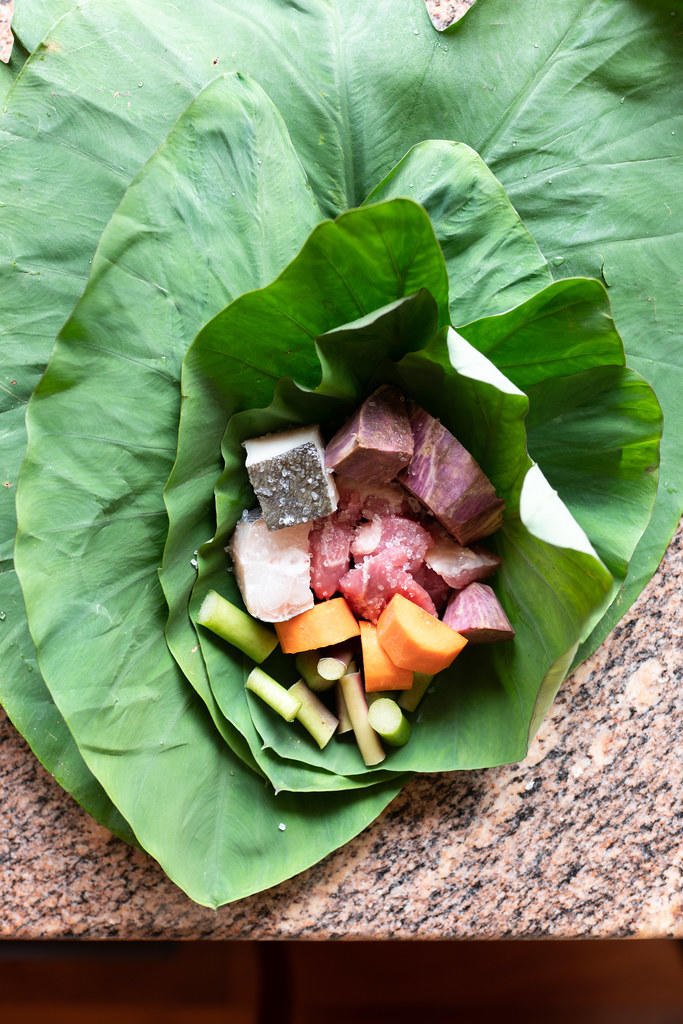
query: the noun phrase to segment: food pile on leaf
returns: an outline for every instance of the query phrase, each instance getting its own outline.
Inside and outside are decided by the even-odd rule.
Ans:
[[[239,0],[217,0],[201,11],[156,0],[24,0],[15,6],[13,60],[0,66],[2,173],[0,188],[0,702],[47,771],[100,823],[148,852],[193,900],[214,907],[273,886],[314,864],[371,824],[415,773],[473,770],[521,760],[568,671],[595,650],[653,574],[680,513],[680,376],[675,338],[681,320],[672,268],[680,267],[680,191],[673,167],[680,102],[672,83],[680,78],[680,20],[651,4],[555,5],[478,0],[451,31],[436,33],[420,0],[393,0],[389,32],[385,5],[355,0],[264,0],[248,12]]]
[[[493,534],[502,525],[503,503],[475,460],[442,424],[418,406],[409,407],[399,390],[385,385],[373,392],[323,449],[319,426],[300,428],[245,441],[247,470],[260,508],[244,512],[235,529],[230,548],[237,583],[251,620],[213,590],[205,598],[196,619],[261,664],[279,644],[284,653],[297,654],[296,667],[303,677],[287,689],[257,667],[247,676],[246,685],[287,721],[298,720],[322,749],[336,735],[353,731],[365,764],[372,767],[386,758],[377,734],[391,746],[404,746],[411,729],[401,710],[415,711],[433,676],[449,667],[468,641],[485,643],[511,639],[515,633],[492,588],[481,582],[495,572],[501,560],[487,548],[464,546]],[[316,695],[334,688],[338,718]],[[399,702],[387,696],[367,703],[370,694],[401,690]],[[260,627],[256,619],[275,624],[275,634]]]

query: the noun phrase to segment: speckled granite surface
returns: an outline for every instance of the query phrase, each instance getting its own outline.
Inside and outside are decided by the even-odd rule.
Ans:
[[[410,784],[371,829],[314,868],[274,889],[213,913],[188,901],[142,853],[130,849],[93,823],[45,773],[4,717],[0,721],[0,935],[5,937],[172,938],[364,937],[683,936],[683,905],[681,824],[683,820],[683,719],[681,715],[683,534],[680,530],[653,582],[602,648],[567,681],[524,763],[491,771],[423,778]]]

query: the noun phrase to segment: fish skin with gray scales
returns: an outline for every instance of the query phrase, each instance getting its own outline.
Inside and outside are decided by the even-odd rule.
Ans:
[[[248,467],[250,480],[261,505],[264,518],[269,529],[278,529],[314,520],[334,512],[336,507],[332,501],[316,447],[312,442],[307,442],[278,456]]]

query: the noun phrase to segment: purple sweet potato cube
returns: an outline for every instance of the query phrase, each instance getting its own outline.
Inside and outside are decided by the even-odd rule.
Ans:
[[[454,630],[464,636],[472,643],[490,643],[514,638],[515,632],[493,590],[488,585],[474,582],[470,584],[462,590],[454,593],[450,599],[442,620]]]
[[[326,467],[351,479],[368,484],[383,484],[393,479],[410,461],[413,451],[413,437],[404,396],[396,389],[388,385],[383,385],[370,396],[332,438],[326,449]]]
[[[399,475],[399,479],[405,488],[419,499],[457,540],[462,546],[491,534],[501,526],[504,502],[497,497],[493,486],[474,459],[442,423],[419,407],[414,405],[410,419],[414,443],[413,456],[408,466]]]

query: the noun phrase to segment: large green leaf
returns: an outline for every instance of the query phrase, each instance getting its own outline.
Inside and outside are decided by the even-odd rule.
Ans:
[[[502,181],[558,274],[603,274],[612,288],[617,321],[634,365],[658,388],[667,416],[661,489],[652,525],[635,558],[619,607],[623,611],[653,570],[680,511],[681,462],[678,449],[680,370],[676,333],[681,311],[670,269],[680,264],[680,200],[674,168],[678,153],[681,35],[679,12],[653,0],[569,0],[558,8],[539,0],[524,0],[512,7],[504,0],[487,0],[445,34],[435,33],[420,0],[394,0],[390,32],[383,7],[354,0],[301,0],[287,4],[266,0],[246,16],[237,0],[212,3],[199,19],[152,0],[142,8],[130,0],[96,1],[62,18],[48,47],[30,65],[30,87],[13,98],[13,125],[29,150],[38,145],[35,119],[42,103],[53,119],[39,118],[42,181],[65,181],[65,162],[53,159],[66,144],[73,154],[68,169],[92,187],[70,192],[73,214],[67,235],[78,234],[80,267],[126,178],[120,171],[137,167],[192,90],[212,74],[215,60],[254,73],[281,109],[323,209],[333,213],[360,202],[409,148],[429,137],[460,139],[479,151]],[[52,265],[73,263],[72,246],[60,232],[63,253],[50,252]],[[92,96],[98,96],[96,120],[106,119],[108,132],[91,131]],[[135,33],[135,47],[113,47],[111,40]],[[22,227],[31,238],[34,209],[23,210]],[[296,92],[292,91],[292,53],[297,53]],[[77,54],[78,91],[70,67]],[[63,11],[38,3],[44,29],[44,10]]]
[[[598,281],[570,278],[545,289],[508,314],[487,318],[461,328],[464,336],[495,363],[530,398],[529,451],[585,530],[609,570],[623,583],[632,554],[647,525],[656,494],[661,430],[661,411],[649,385],[626,367],[623,345],[612,320],[607,293]]]
[[[527,299],[552,280],[546,261],[500,184],[478,154],[461,143],[429,140],[414,147],[371,192],[366,202],[373,202],[406,194],[426,208],[442,248],[449,276],[451,322],[456,325],[504,311]]]
[[[559,6],[535,0],[485,0],[450,34],[438,36],[429,25],[419,0],[393,0],[389,32],[384,8],[355,0],[285,3],[265,0],[246,16],[237,0],[217,0],[202,11],[170,9],[159,0],[95,0],[67,15],[23,70],[0,128],[4,170],[0,187],[0,305],[2,381],[18,379],[13,402],[24,403],[46,359],[58,328],[81,290],[98,236],[126,186],[199,86],[224,67],[250,69],[283,110],[291,135],[325,209],[334,212],[362,199],[410,147],[429,137],[461,139],[480,151],[500,177],[558,274],[603,274],[610,286],[617,320],[631,361],[655,385],[665,407],[666,423],[660,494],[652,523],[632,562],[625,589],[582,651],[592,650],[618,615],[625,611],[656,565],[680,508],[680,360],[677,329],[681,316],[674,268],[680,267],[680,198],[675,171],[680,129],[681,12],[650,0],[570,0]],[[71,5],[60,0],[23,0],[16,17],[18,35],[29,50],[38,44],[52,18]],[[13,489],[0,490],[1,548],[8,550],[14,532]],[[19,418],[11,450],[1,456],[14,475],[24,443]],[[16,597],[12,572],[0,573],[0,609]],[[1,676],[21,685],[3,647]],[[39,167],[41,188],[27,191]]]
[[[140,843],[196,901],[214,906],[269,886],[309,865],[357,833],[374,818],[399,789],[393,782],[356,793],[276,797],[225,743],[167,651],[163,631],[167,612],[156,574],[167,530],[162,490],[175,454],[181,358],[199,322],[235,293],[272,275],[296,246],[315,207],[277,112],[257,85],[233,75],[214,83],[192,104],[128,193],[102,238],[89,285],[61,333],[47,371],[31,400],[28,417],[31,438],[17,500],[21,525],[15,555],[31,614],[31,627],[45,679],[87,763],[131,825]],[[268,233],[268,253],[256,241]]]

